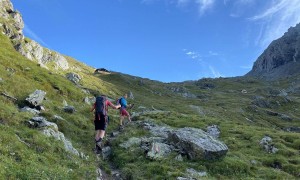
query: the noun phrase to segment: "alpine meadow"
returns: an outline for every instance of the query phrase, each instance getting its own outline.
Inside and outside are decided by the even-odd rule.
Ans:
[[[77,60],[46,48],[23,35],[24,23],[21,14],[14,9],[10,0],[0,0],[0,7],[0,168],[0,179],[172,179],[182,180],[199,179],[300,179],[300,173],[300,24],[291,28],[280,38],[272,42],[269,46],[258,58],[250,72],[244,76],[228,78],[204,78],[192,81],[165,83],[122,73],[106,70],[104,66],[96,69]],[[95,153],[94,130],[94,114],[91,110],[97,96],[104,95],[114,104],[118,98],[126,93],[128,94],[128,104],[134,104],[132,109],[127,109],[131,116],[131,123],[125,118],[124,129],[119,130],[119,110],[108,109],[109,120],[100,153]]]

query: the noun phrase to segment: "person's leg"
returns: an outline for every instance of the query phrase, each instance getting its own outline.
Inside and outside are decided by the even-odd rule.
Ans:
[[[120,118],[120,124],[118,125],[122,126],[123,125],[124,115],[123,117],[121,113]]]
[[[100,139],[101,135],[101,130],[96,130],[95,136],[95,140],[98,141]]]

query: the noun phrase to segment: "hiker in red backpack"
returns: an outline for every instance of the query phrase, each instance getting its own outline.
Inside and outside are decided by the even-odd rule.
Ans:
[[[131,103],[128,107],[127,102],[127,94],[123,94],[125,95],[119,99],[118,98],[118,102],[117,105],[118,103],[121,107],[120,108],[120,124],[119,129],[122,130],[123,128],[123,121],[125,117],[128,117],[129,122],[131,122],[131,118],[129,113],[128,113],[126,109],[127,107],[132,108],[132,107]]]
[[[95,137],[96,149],[97,151],[101,150],[102,144],[101,145],[104,136],[105,134],[105,129],[106,129],[109,118],[107,114],[108,114],[108,106],[112,107],[113,109],[117,109],[121,106],[119,105],[115,105],[110,102],[107,98],[106,96],[102,95],[97,97],[96,96],[96,101],[94,104],[92,110],[91,108],[91,112],[95,110],[95,120],[94,118],[95,132],[96,130]]]

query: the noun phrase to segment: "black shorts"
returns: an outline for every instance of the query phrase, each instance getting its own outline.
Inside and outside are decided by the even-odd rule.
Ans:
[[[100,115],[100,119],[98,114],[95,114],[95,121],[94,119],[95,130],[105,130],[107,126],[107,121],[104,115]]]

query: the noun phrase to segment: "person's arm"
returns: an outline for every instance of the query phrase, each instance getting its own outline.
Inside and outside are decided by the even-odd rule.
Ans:
[[[91,112],[95,110],[96,103],[94,103],[93,108],[92,106]]]
[[[113,109],[117,109],[118,107],[119,106],[112,104],[108,99],[107,101],[107,106],[109,106],[113,108]]]

